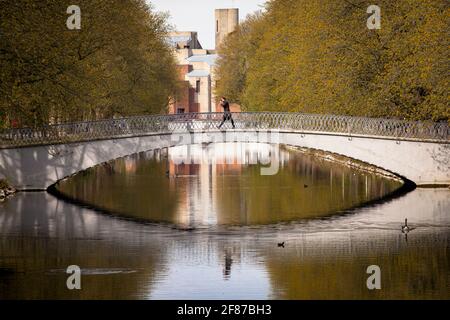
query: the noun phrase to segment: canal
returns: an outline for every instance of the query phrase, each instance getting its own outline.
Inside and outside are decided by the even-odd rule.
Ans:
[[[37,192],[18,193],[0,204],[0,299],[244,299],[450,299],[450,265],[449,252],[450,220],[450,189],[422,189],[406,190],[401,181],[372,172],[369,168],[357,169],[344,161],[282,146],[246,143],[227,143],[184,146],[146,152],[111,161],[62,180],[53,187],[51,193]],[[68,290],[66,286],[66,267],[77,264],[82,270],[82,290]],[[368,290],[366,268],[371,265],[379,265],[381,272],[381,290]],[[414,229],[407,236],[400,231],[405,218]],[[275,161],[277,170],[268,176],[262,172]]]

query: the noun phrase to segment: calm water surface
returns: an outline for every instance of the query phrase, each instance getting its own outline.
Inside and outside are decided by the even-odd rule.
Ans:
[[[223,143],[219,144],[183,146],[173,148],[168,152],[154,152],[142,153],[93,168],[59,183],[56,188],[66,196],[92,206],[110,211],[122,216],[149,221],[170,223],[182,228],[200,228],[229,225],[252,225],[271,224],[309,218],[328,216],[375,199],[382,198],[400,187],[400,182],[386,179],[376,175],[367,174],[288,149],[262,144]],[[261,170],[271,161],[271,154],[278,165],[271,175],[263,175]]]
[[[196,298],[203,299],[383,299],[450,298],[450,271],[449,247],[450,225],[450,189],[418,189],[385,202],[366,203],[383,197],[401,187],[398,182],[362,172],[293,151],[268,145],[242,144],[196,145],[134,155],[92,169],[60,182],[57,187],[60,192],[85,204],[71,204],[47,193],[20,193],[0,204],[0,299],[35,298],[160,299]],[[65,269],[74,263],[82,268],[82,290],[67,290]],[[382,289],[369,291],[366,286],[366,267],[373,264],[379,265],[382,273]],[[277,154],[278,174],[269,176],[260,175],[262,164],[267,164],[273,154]],[[415,228],[406,238],[399,230],[405,216]],[[276,243],[285,241],[285,248],[278,247]]]

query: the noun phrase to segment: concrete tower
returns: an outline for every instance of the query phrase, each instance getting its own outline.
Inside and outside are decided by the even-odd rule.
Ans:
[[[215,46],[217,50],[225,37],[236,29],[239,23],[239,8],[232,8],[228,9],[215,9]]]

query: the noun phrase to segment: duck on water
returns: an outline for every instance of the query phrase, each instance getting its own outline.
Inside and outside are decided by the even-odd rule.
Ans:
[[[401,230],[403,234],[404,233],[406,234],[411,231],[415,229],[416,228],[413,228],[409,226],[408,226],[407,222],[407,218],[405,218],[405,224],[401,226]]]

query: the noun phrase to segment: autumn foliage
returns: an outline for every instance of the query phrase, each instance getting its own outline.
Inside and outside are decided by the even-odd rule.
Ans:
[[[159,113],[163,111],[177,88],[175,60],[165,39],[167,27],[165,17],[152,11],[145,0],[78,0],[74,2],[81,8],[81,30],[69,30],[65,24],[70,15],[66,11],[71,2],[48,0],[0,0],[0,122],[0,126],[7,127],[13,122],[21,126],[33,126],[57,122],[95,119],[146,113]]]
[[[369,15],[366,11],[373,1],[355,0],[272,0],[267,3],[264,11],[249,17],[235,32],[228,36],[219,52],[217,96],[225,95],[233,101],[241,104],[244,110],[255,111],[291,111],[416,119],[448,120],[450,114],[449,99],[449,2],[445,0],[381,0],[376,3],[381,9],[381,30],[369,30],[366,25]]]

